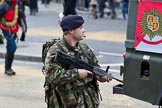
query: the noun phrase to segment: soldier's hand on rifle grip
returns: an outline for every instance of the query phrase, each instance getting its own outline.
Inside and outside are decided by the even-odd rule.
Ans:
[[[83,69],[78,69],[79,75],[79,77],[83,79],[89,75],[92,75],[93,77],[93,73],[87,70]]]
[[[101,82],[107,82],[105,81],[109,82],[110,81],[106,76],[100,77],[101,76],[96,76],[97,80]]]

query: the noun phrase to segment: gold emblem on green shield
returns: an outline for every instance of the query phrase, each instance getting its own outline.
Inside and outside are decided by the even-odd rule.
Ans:
[[[162,14],[157,12],[156,9],[152,9],[151,12],[144,12],[144,16],[143,20],[139,22],[141,24],[142,28],[142,34],[147,34],[150,38],[151,41],[155,36],[161,36],[162,38]]]
[[[147,18],[147,25],[148,29],[149,29],[153,32],[157,31],[159,28],[159,16],[148,15]]]

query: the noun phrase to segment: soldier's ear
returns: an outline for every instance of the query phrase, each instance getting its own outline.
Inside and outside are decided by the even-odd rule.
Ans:
[[[73,30],[69,30],[69,33],[73,33],[75,31]]]

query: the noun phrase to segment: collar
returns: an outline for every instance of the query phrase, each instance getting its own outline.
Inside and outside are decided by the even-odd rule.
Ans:
[[[79,41],[75,47],[69,45],[67,41],[66,41],[64,37],[63,38],[63,42],[68,49],[72,51],[79,51]]]

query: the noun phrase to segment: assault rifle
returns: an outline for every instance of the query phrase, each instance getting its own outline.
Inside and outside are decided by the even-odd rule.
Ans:
[[[120,82],[123,83],[123,81],[118,79],[114,77],[110,74],[107,73],[110,66],[107,67],[106,71],[103,70],[99,67],[91,65],[81,60],[82,59],[72,57],[63,52],[59,51],[57,51],[56,56],[54,60],[56,62],[64,63],[67,64],[71,65],[75,68],[81,69],[85,69],[90,71],[94,73],[92,74],[94,74],[101,77],[104,76],[105,76],[110,80],[114,79],[115,80]]]

